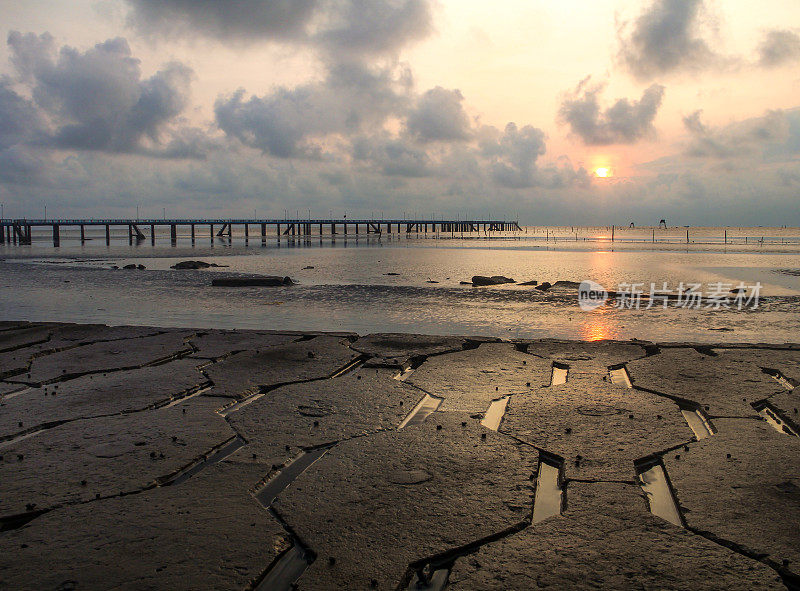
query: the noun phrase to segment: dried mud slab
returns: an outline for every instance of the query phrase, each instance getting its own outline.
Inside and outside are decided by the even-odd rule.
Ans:
[[[654,395],[605,382],[599,379],[579,379],[557,386],[511,396],[500,430],[539,448],[563,457],[567,476],[573,478],[595,478],[630,480],[634,478],[633,461],[648,455],[692,440],[694,436],[675,402]]]
[[[405,381],[443,399],[440,411],[479,413],[484,412],[493,400],[507,395],[530,391],[550,383],[551,363],[517,351],[513,345],[508,343],[483,343],[478,348],[430,358]]]
[[[562,516],[550,518],[503,539],[483,546],[476,553],[457,559],[450,574],[448,589],[477,591],[502,589],[512,591],[543,588],[562,589],[665,589],[679,591],[687,589],[743,589],[780,590],[785,588],[772,569],[649,514],[636,486],[611,483],[573,483],[568,485],[566,510]]]
[[[778,384],[786,387],[800,385],[800,351],[790,350],[750,349],[746,350],[736,349],[715,349],[716,353],[728,360],[767,370],[777,370],[789,382],[788,386],[785,382]]]
[[[258,577],[287,545],[284,529],[247,493],[247,488],[259,478],[256,467],[233,464],[217,464],[198,474],[191,481],[175,486],[158,488],[121,498],[106,499],[78,506],[68,507],[45,514],[20,529],[3,533],[4,544],[15,552],[0,552],[0,587],[20,590],[59,589],[100,590],[210,589],[219,590],[241,590]]]
[[[444,413],[438,420],[397,431],[385,432],[340,443],[319,459],[279,495],[273,506],[294,530],[319,556],[298,581],[298,589],[393,589],[403,580],[412,561],[468,543],[518,524],[530,517],[532,492],[530,478],[537,456],[534,450],[493,432],[488,432],[473,422],[461,426],[467,415]]]
[[[235,435],[223,419],[213,411],[219,404],[212,399],[197,397],[177,406],[132,414],[70,422],[53,428],[36,436],[14,442],[0,449],[0,478],[3,493],[0,497],[0,516],[14,515],[35,509],[43,509],[67,503],[77,503],[138,490],[151,485],[160,477],[172,474]]]
[[[15,329],[0,331],[0,352],[4,352],[36,344],[47,342],[51,337],[52,330],[45,326],[34,325]]]
[[[742,362],[734,357],[704,355],[691,348],[671,348],[662,350],[661,354],[630,362],[627,368],[634,386],[641,387],[674,397],[691,400],[702,405],[711,416],[753,416],[757,414],[751,407],[751,403],[765,398],[782,388],[772,377],[763,373],[757,365]]]
[[[260,463],[281,464],[295,456],[303,449],[383,430],[394,430],[424,394],[420,391],[391,378],[396,373],[390,370],[365,368],[334,379],[284,386],[268,392],[263,396],[227,415],[231,425],[248,440],[247,457]]]
[[[642,345],[638,344],[608,341],[583,342],[542,340],[527,342],[527,353],[570,365],[578,364],[587,368],[601,372],[609,366],[623,364],[645,356],[646,352]]]
[[[719,419],[719,434],[688,446],[689,451],[681,450],[679,459],[674,453],[663,456],[665,465],[688,526],[739,545],[759,554],[767,554],[776,564],[788,559],[790,571],[800,575],[800,545],[797,526],[800,521],[800,438],[780,433],[762,421],[735,419]]]
[[[186,395],[199,387],[208,380],[196,369],[199,360],[175,360],[162,365],[105,374],[92,374],[61,383],[37,388],[30,388],[20,395],[0,401],[0,441],[13,435],[51,424],[83,418],[134,412],[169,402],[174,398]]]
[[[412,358],[421,356],[438,355],[444,353],[462,350],[466,339],[459,337],[436,336],[409,334],[377,333],[359,338],[351,347],[355,350],[380,359],[381,362],[387,365],[403,366],[408,364]]]
[[[197,350],[189,357],[204,359],[220,359],[237,352],[262,349],[273,346],[287,344],[299,340],[300,336],[293,334],[284,334],[260,331],[235,331],[211,330],[189,340]]]
[[[262,387],[271,387],[292,382],[324,378],[330,376],[357,358],[359,354],[349,348],[349,341],[338,337],[320,336],[310,340],[269,347],[263,350],[247,351],[236,354],[206,368],[206,372],[215,385],[208,394],[212,396],[221,396],[235,398],[243,398],[258,391]]]
[[[186,341],[192,332],[169,332],[164,334],[99,342],[73,348],[43,356],[34,358],[27,373],[19,379],[31,384],[40,385],[72,378],[87,374],[138,368],[145,365],[167,360],[179,354],[187,354],[192,351]]]

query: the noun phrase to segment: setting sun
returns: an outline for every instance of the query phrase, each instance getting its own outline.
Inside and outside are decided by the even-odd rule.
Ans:
[[[598,177],[604,178],[612,176],[611,175],[611,171],[609,168],[605,167],[600,167],[596,169],[595,170],[595,175]]]

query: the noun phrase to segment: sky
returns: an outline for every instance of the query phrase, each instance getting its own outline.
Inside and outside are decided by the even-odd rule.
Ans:
[[[675,225],[800,225],[800,2],[791,0],[661,0],[227,0],[27,0],[0,0],[6,43],[0,47],[0,202],[6,217],[61,217],[146,217],[289,217],[504,218],[527,224],[594,225],[655,225],[662,218]]]

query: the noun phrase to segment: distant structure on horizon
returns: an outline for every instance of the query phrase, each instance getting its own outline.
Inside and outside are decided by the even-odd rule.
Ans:
[[[666,229],[667,227],[665,219],[661,219],[659,223],[659,228],[662,228]]]

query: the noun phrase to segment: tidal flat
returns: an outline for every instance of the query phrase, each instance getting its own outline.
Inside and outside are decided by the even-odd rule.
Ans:
[[[403,334],[135,327],[5,320],[0,331],[0,589],[528,589],[533,588],[796,589],[800,583],[800,447],[799,428],[800,344],[771,344],[531,339]]]

